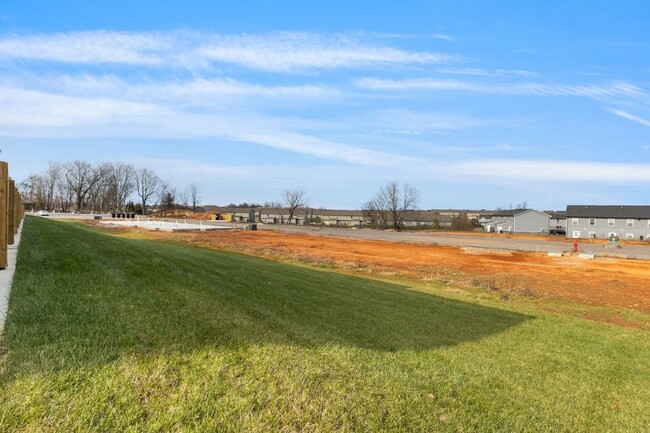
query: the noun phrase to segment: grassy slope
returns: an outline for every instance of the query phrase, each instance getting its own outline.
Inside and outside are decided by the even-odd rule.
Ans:
[[[613,327],[569,317],[516,312],[385,283],[242,256],[161,243],[116,238],[76,224],[29,217],[25,224],[6,329],[0,348],[0,431],[573,431],[646,431],[650,430],[650,339],[647,332]]]

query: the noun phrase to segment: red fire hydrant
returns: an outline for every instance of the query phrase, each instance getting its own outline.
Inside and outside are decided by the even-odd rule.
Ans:
[[[578,252],[578,243],[576,242],[574,242],[573,245],[574,252]]]

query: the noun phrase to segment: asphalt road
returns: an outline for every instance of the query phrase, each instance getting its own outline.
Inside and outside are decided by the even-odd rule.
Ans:
[[[551,253],[560,253],[573,250],[573,239],[567,239],[566,241],[525,239],[513,237],[492,237],[425,232],[398,232],[362,229],[355,230],[347,228],[298,226],[263,225],[259,224],[258,228],[265,230],[283,231],[291,233],[305,233],[317,236],[329,236],[359,239],[442,245],[448,245],[471,248]],[[602,245],[590,244],[588,240],[578,241],[580,252],[597,256],[606,256],[650,260],[650,246],[629,246],[625,245],[618,248],[608,248]]]

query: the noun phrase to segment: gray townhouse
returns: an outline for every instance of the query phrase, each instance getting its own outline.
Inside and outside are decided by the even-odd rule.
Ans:
[[[313,213],[315,221],[319,219],[322,224],[328,226],[360,227],[361,226],[367,225],[367,219],[362,211],[352,210],[337,210],[315,209]]]
[[[533,209],[515,209],[509,210],[496,211],[488,215],[481,215],[479,220],[484,228],[486,232],[507,233],[548,233],[549,229],[550,215]]]
[[[438,228],[451,227],[454,216],[446,214],[441,214],[437,211],[408,211],[404,213],[402,225],[404,227],[421,227]],[[393,222],[389,221],[389,226]]]
[[[549,227],[549,234],[556,235],[566,235],[566,228],[567,224],[566,219],[566,211],[543,211],[550,216]]]
[[[623,239],[649,240],[650,236],[650,206],[602,205],[569,205],[566,210],[567,238],[595,238],[606,239],[613,235]]]

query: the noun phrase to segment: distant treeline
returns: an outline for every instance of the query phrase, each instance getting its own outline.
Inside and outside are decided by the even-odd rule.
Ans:
[[[106,162],[95,165],[85,161],[76,160],[71,162],[49,162],[47,168],[41,173],[32,174],[20,184],[20,190],[27,208],[66,212],[126,212],[146,214],[153,208],[168,208],[179,205],[196,208],[199,198],[197,186],[193,184],[183,191],[171,186],[150,169],[140,168],[121,162]]]

